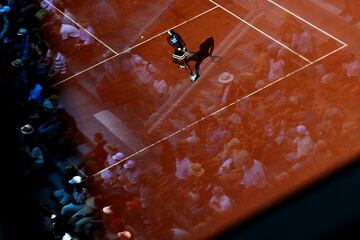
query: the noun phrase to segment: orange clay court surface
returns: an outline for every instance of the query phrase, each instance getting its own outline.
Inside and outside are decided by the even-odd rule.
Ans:
[[[122,19],[117,21],[104,19],[104,13],[97,16],[86,9],[92,0],[78,2],[73,18],[75,22],[84,19],[95,28],[96,46],[92,52],[85,52],[80,59],[72,58],[70,68],[72,73],[54,84],[64,91],[64,104],[71,105],[81,124],[98,120],[112,131],[116,126],[106,125],[104,111],[110,111],[125,123],[144,144],[132,148],[123,161],[130,159],[136,160],[149,172],[154,170],[151,161],[159,147],[166,141],[176,144],[195,132],[199,134],[216,120],[220,127],[227,128],[229,124],[229,117],[236,113],[241,119],[236,127],[232,129],[232,138],[239,138],[242,148],[249,149],[255,158],[263,162],[273,179],[290,163],[279,160],[295,148],[285,144],[276,145],[272,134],[266,131],[271,124],[275,135],[284,125],[289,138],[295,138],[290,129],[302,124],[306,126],[314,142],[323,139],[335,139],[326,142],[326,147],[332,154],[323,159],[323,152],[315,153],[310,161],[315,162],[289,175],[285,181],[273,181],[269,189],[244,191],[243,195],[235,201],[239,207],[221,221],[214,222],[214,229],[223,228],[228,223],[244,219],[320,177],[349,162],[349,158],[358,151],[347,135],[341,135],[341,130],[334,127],[320,133],[319,126],[323,121],[326,110],[336,106],[346,106],[341,121],[356,121],[352,111],[357,105],[352,100],[356,95],[356,87],[349,83],[343,88],[337,85],[321,84],[315,77],[319,65],[325,63],[328,68],[342,66],[340,60],[344,51],[348,48],[341,35],[331,34],[286,7],[291,0],[274,1],[218,0],[180,0],[126,1],[114,10]],[[190,51],[197,52],[201,44],[209,38],[214,40],[214,55],[222,58],[216,63],[207,58],[200,64],[200,77],[195,83],[191,83],[188,72],[171,62],[172,48],[166,41],[168,29],[173,29],[183,37]],[[273,47],[281,52],[286,66],[282,76],[272,81],[261,81],[253,73],[256,60],[256,44]],[[197,144],[189,147],[188,151],[192,158],[202,163],[210,174],[220,160],[206,151],[207,139],[200,138]],[[290,46],[288,37],[298,28],[308,32],[312,37],[316,51],[304,54],[299,53]],[[225,104],[220,104],[223,85],[217,80],[225,72],[232,75],[239,89],[237,98]],[[90,94],[96,95],[96,104],[92,105],[90,100],[76,98],[71,89],[88,86]],[[164,80],[169,88],[166,93],[156,95],[151,83],[157,80]],[[281,34],[280,27],[286,18],[292,19],[287,26],[288,35]],[[97,79],[109,75],[112,80],[102,86]],[[196,114],[192,111],[200,107],[201,113]],[[193,70],[195,62],[189,62]],[[221,146],[227,142],[218,142]],[[99,176],[100,172],[91,177]]]

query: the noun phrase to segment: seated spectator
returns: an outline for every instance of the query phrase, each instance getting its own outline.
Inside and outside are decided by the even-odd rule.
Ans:
[[[101,200],[102,196],[101,195],[91,196],[89,194],[84,203],[71,217],[69,221],[69,224],[74,225],[75,229],[73,230],[76,232],[80,232],[85,225],[96,218],[96,216],[99,204],[96,202]]]
[[[214,186],[213,190],[212,191],[213,195],[210,200],[208,204],[209,207],[215,215],[226,213],[227,213],[232,209],[232,205],[231,200],[227,195],[226,196],[223,190],[220,186]]]
[[[142,171],[138,168],[136,163],[132,160],[128,160],[123,166],[124,170],[122,181],[124,181],[124,185],[123,186],[125,191],[129,192],[134,193],[139,191],[139,179],[141,172]]]
[[[60,76],[65,76],[67,73],[67,69],[66,60],[65,56],[61,53],[56,45],[56,43],[52,43],[49,47],[48,51],[46,55],[46,61],[51,63],[51,66],[49,72],[49,77],[52,78]]]
[[[296,52],[306,57],[308,57],[313,53],[314,49],[313,45],[313,41],[312,37],[308,31],[301,27],[294,28],[295,32],[292,35],[291,48]]]
[[[110,166],[114,164],[124,158],[125,154],[120,151],[120,147],[116,144],[109,144],[111,143],[104,145],[104,149],[107,154],[106,159],[105,166]]]
[[[286,65],[284,60],[280,57],[280,50],[274,47],[275,48],[269,49],[269,63],[268,80],[269,82],[273,82],[279,79],[285,75],[284,70],[285,65]]]
[[[360,62],[358,58],[357,58],[355,54],[351,54],[345,62],[343,63],[343,67],[345,75],[348,79],[358,79],[360,76]]]
[[[32,125],[28,124],[25,125],[20,128],[22,135],[26,136],[24,139],[24,151],[25,155],[24,164],[25,175],[37,175],[42,174],[38,171],[46,170],[45,167],[45,162],[43,150],[43,146],[39,143],[35,135],[34,136],[35,130]]]
[[[241,157],[241,150],[239,153],[239,150],[240,146],[235,147],[237,148],[232,149],[231,153],[229,154],[227,159],[223,162],[218,171],[218,174],[220,179],[224,184],[224,186],[228,186],[229,188],[233,188],[237,181],[242,178],[243,172]]]
[[[94,29],[90,26],[88,22],[84,20],[82,20],[80,25],[84,28],[82,28],[79,29],[79,34],[77,43],[75,45],[76,48],[81,49],[87,48],[93,45],[94,43],[94,37],[89,34],[95,34]]]
[[[11,7],[9,6],[2,6],[0,9],[0,16],[2,19],[2,26],[0,26],[0,41],[4,44],[8,43],[9,41],[9,37],[10,21],[9,16],[8,16],[11,10]]]
[[[70,184],[66,184],[62,189],[55,190],[50,197],[52,199],[53,199],[62,207],[69,203],[71,198],[74,191],[75,190],[74,185]]]
[[[12,63],[13,66],[20,66],[24,65],[27,60],[29,59],[30,55],[31,47],[30,36],[27,29],[23,28],[19,28],[14,41],[14,46],[13,50],[16,58]]]
[[[79,36],[79,32],[78,28],[70,24],[64,24],[64,22],[61,26],[59,34],[60,34],[62,40],[68,40],[70,38],[78,38]]]
[[[296,144],[297,148],[296,155],[296,159],[301,159],[299,158],[306,157],[312,151],[313,147],[313,142],[311,137],[307,129],[304,125],[299,125],[296,127],[296,131],[297,135],[293,142]]]
[[[51,65],[50,58],[49,60],[46,56],[49,48],[47,43],[43,41],[38,41],[33,47],[33,51],[35,55],[36,53],[36,57],[31,64],[33,67],[32,72],[36,78],[40,79],[44,79],[48,76]]]
[[[85,201],[89,196],[89,195],[88,191],[84,188],[80,186],[76,186],[71,198],[70,199],[70,203],[66,204],[61,210],[61,216],[66,218],[71,215],[72,215],[77,212],[85,206]],[[71,184],[72,182],[70,179],[69,183]]]
[[[78,167],[81,168],[84,166],[84,171],[88,174],[92,174],[102,169],[103,169],[105,160],[108,153],[105,151],[104,147],[107,143],[102,134],[98,132],[94,134],[94,137],[95,147],[82,158],[80,163],[79,163]]]
[[[240,150],[238,153],[242,167],[243,175],[242,179],[240,180],[240,184],[246,188],[254,187],[259,188],[264,188],[270,186],[270,185],[267,178],[264,165],[258,160],[252,158],[252,154],[249,151],[245,150]]]
[[[176,158],[175,163],[176,161],[176,166],[175,177],[181,182],[182,182],[188,179],[189,175],[188,174],[188,169],[191,163],[191,161],[187,155],[188,155],[187,147],[186,144],[179,144],[176,153]]]

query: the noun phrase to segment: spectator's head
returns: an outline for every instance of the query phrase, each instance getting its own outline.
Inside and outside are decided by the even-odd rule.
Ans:
[[[130,231],[121,231],[123,232],[118,232],[117,235],[118,239],[123,240],[128,240],[133,238],[132,233],[131,235]]]
[[[59,101],[58,96],[53,94],[53,96],[52,94],[49,98],[49,102],[52,104],[52,108],[55,109],[58,107],[59,103]]]
[[[230,115],[227,119],[230,124],[232,124],[236,125],[241,123],[242,119],[242,118],[239,114],[235,113],[234,113]]]
[[[102,214],[108,215],[113,214],[112,206],[107,206],[103,207],[102,212],[104,213]]]
[[[212,192],[215,197],[219,197],[223,195],[224,193],[223,189],[219,186],[218,187],[217,185],[213,187]]]
[[[4,7],[0,8],[0,14],[6,14],[10,12],[11,11],[11,7],[9,6],[2,6]]]
[[[24,64],[22,60],[20,59],[15,59],[15,60],[11,62],[11,65],[16,68],[24,66]]]
[[[22,36],[20,37],[25,36],[28,34],[28,30],[25,28],[19,28],[17,34],[17,36]]]
[[[239,139],[237,138],[233,138],[228,142],[226,143],[226,147],[229,149],[235,149],[235,147],[239,147],[241,143]]]
[[[27,124],[23,126],[20,128],[20,130],[23,135],[29,135],[33,134],[35,130],[33,126],[31,124]]]
[[[69,180],[68,183],[72,185],[78,184],[82,182],[82,180],[81,176],[75,176]]]
[[[136,168],[136,164],[134,160],[128,160],[124,165],[124,169],[125,169],[129,171],[134,171]]]
[[[238,163],[241,165],[249,164],[252,160],[252,154],[248,151],[244,149],[237,151],[236,155],[237,157]]]
[[[190,176],[198,177],[202,176],[205,172],[205,170],[200,163],[192,163],[189,165],[188,172]]]
[[[308,133],[307,128],[303,125],[298,125],[296,128],[296,132],[298,136],[303,136],[308,135]]]

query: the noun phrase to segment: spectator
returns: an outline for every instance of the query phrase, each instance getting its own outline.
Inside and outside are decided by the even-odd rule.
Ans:
[[[268,80],[269,82],[273,82],[279,79],[285,75],[284,70],[285,65],[285,61],[280,57],[280,51],[277,50],[277,48],[272,48],[269,52],[269,65]]]
[[[220,186],[214,186],[213,190],[212,191],[213,195],[210,200],[208,205],[209,207],[215,215],[226,213],[227,213],[232,209],[232,205],[231,200],[227,195],[226,196],[223,190]]]
[[[242,179],[240,180],[240,184],[246,188],[254,187],[257,188],[264,188],[270,186],[270,185],[267,178],[264,166],[260,161],[252,158],[252,154],[249,151],[245,150],[240,150],[238,153],[241,163],[242,167],[243,175]]]

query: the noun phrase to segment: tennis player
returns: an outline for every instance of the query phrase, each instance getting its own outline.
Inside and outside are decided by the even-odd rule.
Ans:
[[[193,60],[194,54],[189,51],[186,47],[184,42],[180,35],[173,30],[169,30],[167,39],[170,45],[174,48],[174,52],[172,56],[172,61],[177,64],[178,64],[179,68],[186,68],[189,72],[191,77],[191,81],[196,81],[199,76],[196,72],[193,72],[188,64],[189,60]]]

